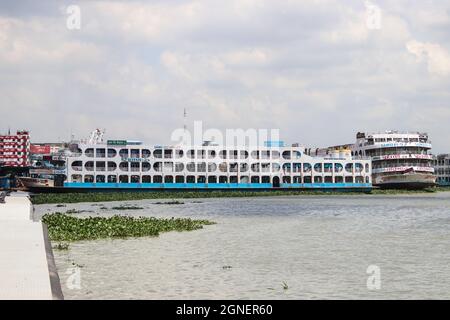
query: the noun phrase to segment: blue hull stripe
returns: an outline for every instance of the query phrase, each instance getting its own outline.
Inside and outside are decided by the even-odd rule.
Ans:
[[[90,188],[103,189],[101,188],[110,189],[269,189],[273,188],[273,185],[269,183],[192,183],[89,183],[65,182],[63,187],[70,188]],[[281,183],[280,188],[284,189],[295,188],[316,189],[339,188],[370,188],[373,186],[369,183],[307,183],[303,184],[299,183],[295,183],[289,184],[285,183]]]

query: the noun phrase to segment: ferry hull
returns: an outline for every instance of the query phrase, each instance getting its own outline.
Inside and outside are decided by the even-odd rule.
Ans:
[[[183,186],[174,186],[170,184],[114,184],[110,185],[106,184],[102,184],[78,183],[79,184],[69,186],[59,187],[29,186],[28,191],[35,193],[79,193],[102,192],[196,192],[219,191],[238,191],[247,192],[270,191],[308,191],[359,192],[370,192],[372,188],[372,184],[342,183],[337,184],[327,183],[295,184],[281,184],[280,187],[274,187],[269,184],[262,184],[257,186],[250,186],[247,184],[227,184],[222,186],[218,184],[214,185],[198,184],[192,185],[186,184]]]
[[[428,187],[432,187],[436,185],[436,178],[433,174],[421,173],[416,173],[408,173],[377,177],[374,178],[374,186],[379,187],[385,189],[423,189]]]

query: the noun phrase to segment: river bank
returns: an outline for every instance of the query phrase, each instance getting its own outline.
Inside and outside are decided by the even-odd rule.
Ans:
[[[168,199],[184,199],[207,198],[231,198],[254,197],[291,196],[308,196],[312,195],[316,196],[323,195],[321,196],[339,195],[343,196],[354,195],[362,195],[366,194],[373,195],[381,195],[413,194],[443,192],[444,191],[450,191],[448,187],[436,187],[419,190],[389,189],[374,189],[367,193],[361,192],[331,191],[257,191],[213,191],[191,192],[179,191],[181,192],[106,192],[84,193],[48,193],[31,195],[32,204],[46,204],[92,202],[126,201],[133,200]]]

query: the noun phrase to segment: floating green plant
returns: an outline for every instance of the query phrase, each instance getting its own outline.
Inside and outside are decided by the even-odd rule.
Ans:
[[[89,240],[105,238],[122,238],[133,237],[158,236],[160,232],[177,231],[189,231],[203,228],[204,225],[210,225],[215,223],[207,220],[196,220],[188,218],[177,218],[163,219],[151,217],[133,217],[117,215],[110,217],[91,217],[81,218],[72,216],[62,213],[56,213],[52,214],[45,214],[42,218],[42,222],[47,225],[49,232],[49,236],[52,241],[68,241]]]
[[[135,206],[129,205],[120,205],[122,206],[117,206],[110,208],[113,210],[140,210],[145,208],[142,207]]]
[[[184,202],[175,200],[171,201],[163,202],[156,202],[153,204],[164,205],[180,205],[184,204]]]

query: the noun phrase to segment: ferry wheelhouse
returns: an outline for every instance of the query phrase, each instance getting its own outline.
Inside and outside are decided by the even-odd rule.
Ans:
[[[429,152],[432,147],[431,142],[426,133],[388,131],[384,133],[357,133],[356,142],[353,146],[352,152],[354,157],[370,157],[372,160],[372,173],[373,185],[388,188],[423,188],[435,185],[436,178],[434,174],[433,161],[433,157]]]
[[[238,189],[242,190],[265,189],[339,189],[368,191],[371,187],[371,161],[363,159],[352,159],[351,155],[324,158],[306,155],[304,148],[297,145],[288,146],[268,143],[263,147],[227,147],[206,143],[200,146],[147,146],[138,141],[122,140],[109,140],[105,143],[79,143],[72,146],[71,154],[67,157],[67,171],[64,189],[140,189],[162,189],[166,190],[189,189]]]

